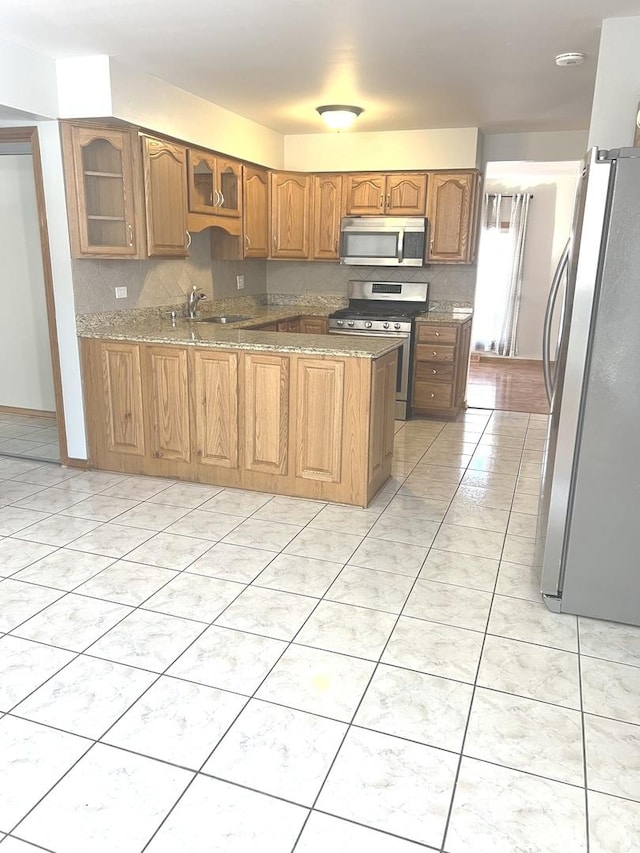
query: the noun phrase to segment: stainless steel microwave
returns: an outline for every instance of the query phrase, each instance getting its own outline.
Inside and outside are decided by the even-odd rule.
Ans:
[[[408,266],[423,266],[425,262],[427,242],[427,220],[423,217],[385,217],[361,216],[359,217],[346,217],[341,220],[340,263],[354,265],[410,267]]]

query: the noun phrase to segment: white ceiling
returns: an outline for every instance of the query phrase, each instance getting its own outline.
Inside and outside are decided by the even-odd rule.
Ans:
[[[0,0],[0,36],[54,58],[105,54],[285,134],[322,131],[315,107],[327,103],[354,103],[366,109],[356,124],[359,131],[476,126],[486,133],[588,129],[601,23],[603,18],[640,15],[639,0],[382,0],[191,0],[183,5],[172,0]],[[582,66],[559,68],[553,63],[556,53],[583,50],[588,57]]]

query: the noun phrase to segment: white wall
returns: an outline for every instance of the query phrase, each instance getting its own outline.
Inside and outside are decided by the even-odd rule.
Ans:
[[[134,70],[107,56],[89,56],[57,61],[59,112],[59,118],[80,118],[112,116],[179,139],[273,168],[283,168],[283,137],[279,133],[154,77]]]
[[[558,164],[523,163],[511,164],[489,164],[485,184],[485,192],[500,192],[506,194],[526,191],[534,196],[530,204],[525,250],[521,299],[517,333],[518,357],[528,359],[541,359],[541,338],[546,304],[552,277],[570,231],[579,162],[572,161]],[[548,174],[543,173],[545,168],[549,169]]]
[[[44,117],[56,117],[58,108],[55,62],[50,58],[7,41],[0,39],[0,105],[18,110],[21,112]]]
[[[582,158],[588,147],[587,131],[563,131],[559,132],[539,132],[512,134],[501,134],[483,135],[482,140],[482,159],[484,163],[499,161],[563,161],[578,160]]]
[[[32,156],[28,154],[6,154],[0,144],[0,217],[2,221],[0,232],[0,265],[2,269],[0,288],[2,307],[0,314],[0,405],[46,411],[55,411],[55,399],[50,355],[46,305]]]
[[[59,125],[56,121],[38,122],[46,210],[47,216],[59,352],[68,454],[70,458],[87,459],[79,352],[76,330],[71,257],[68,229]]]
[[[355,132],[339,133],[330,131],[320,134],[289,135],[284,138],[284,168],[292,170],[313,171],[341,171],[475,168],[477,162],[478,128],[457,128],[451,129],[359,133]]]
[[[588,138],[589,147],[613,148],[631,146],[633,142],[636,116],[640,99],[640,17],[604,20],[602,28],[591,119]]]

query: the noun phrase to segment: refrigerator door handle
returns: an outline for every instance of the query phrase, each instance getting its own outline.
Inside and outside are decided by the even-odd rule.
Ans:
[[[551,331],[555,305],[562,280],[568,265],[570,241],[567,241],[553,277],[545,313],[543,332],[542,350],[543,358],[543,368],[545,387],[547,398],[550,406],[551,404],[553,389],[553,380],[551,374]]]

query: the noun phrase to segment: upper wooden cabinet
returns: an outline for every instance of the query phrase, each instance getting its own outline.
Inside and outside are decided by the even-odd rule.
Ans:
[[[474,172],[435,172],[430,175],[427,214],[430,230],[428,261],[438,263],[471,263],[475,257],[477,208],[479,181],[479,173]]]
[[[137,133],[134,129],[78,125],[62,123],[61,127],[71,248],[73,257],[144,257],[144,224],[139,176],[139,165]]]
[[[182,146],[166,141],[142,135],[143,166],[147,235],[147,252],[149,256],[185,257],[188,253],[187,216],[187,176],[186,149]]]
[[[240,218],[242,211],[242,164],[237,161],[219,157],[203,149],[189,148],[187,151],[189,212]]]
[[[311,176],[303,173],[271,173],[271,230],[272,234],[270,256],[275,259],[286,258],[309,259],[309,233]]]
[[[267,258],[269,253],[269,173],[264,169],[245,165],[243,169],[243,225],[244,239],[243,256],[250,258]]]
[[[345,176],[345,199],[346,215],[382,215],[425,216],[427,184],[427,174],[423,173],[404,173],[382,174],[371,173],[349,174]]]
[[[318,260],[337,260],[339,256],[340,222],[342,211],[342,193],[343,175],[326,175],[313,176],[312,211],[312,245],[311,258]]]

